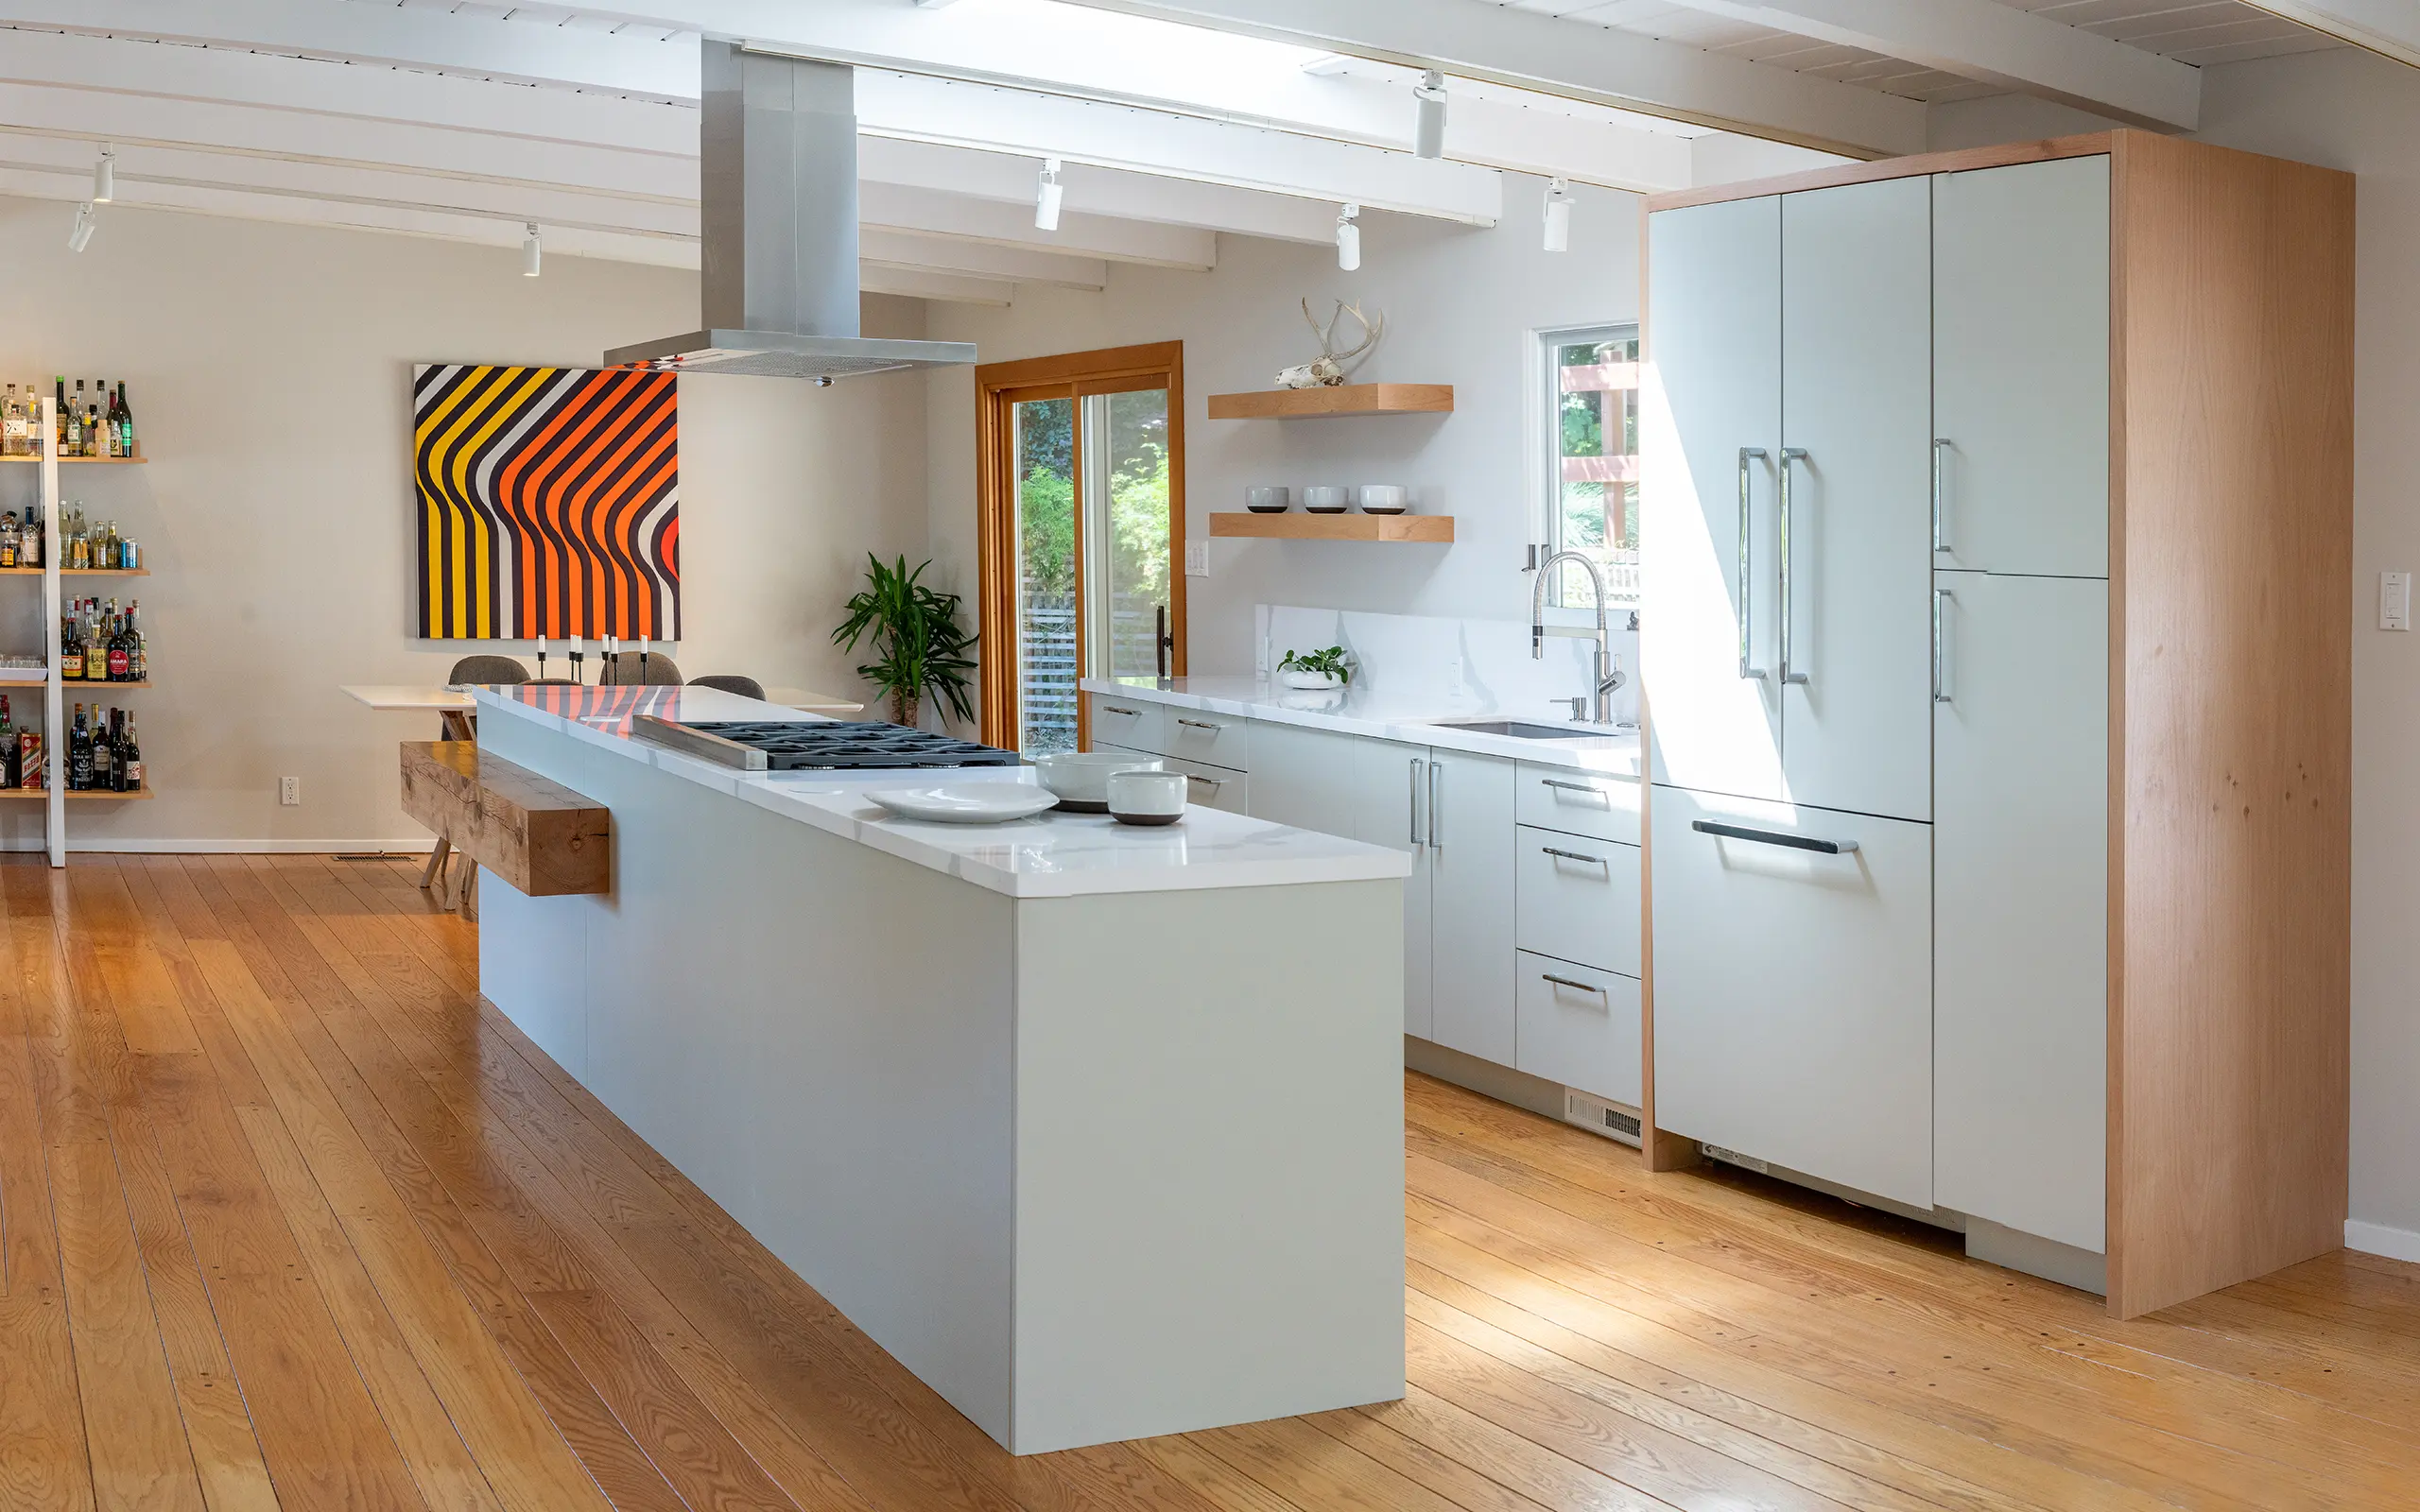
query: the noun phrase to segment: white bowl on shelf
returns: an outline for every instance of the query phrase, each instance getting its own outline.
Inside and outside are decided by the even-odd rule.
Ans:
[[[1364,513],[1392,515],[1405,513],[1409,505],[1409,490],[1404,485],[1363,485],[1358,490],[1360,507]]]
[[[1303,507],[1307,512],[1328,514],[1344,512],[1351,505],[1351,490],[1347,488],[1333,486],[1312,486],[1303,490]]]

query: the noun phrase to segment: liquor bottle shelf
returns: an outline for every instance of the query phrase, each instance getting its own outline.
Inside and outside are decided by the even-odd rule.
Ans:
[[[144,465],[151,459],[147,456],[139,455],[132,457],[97,457],[65,456],[57,459],[62,465]],[[38,465],[44,459],[39,456],[13,456],[0,455],[0,464]]]
[[[138,790],[120,792],[106,790],[68,790],[64,796],[71,800],[126,800],[147,799],[155,797],[155,789],[147,787]],[[48,796],[46,788],[0,788],[0,799],[42,799]]]
[[[61,576],[150,576],[148,568],[120,569],[91,568],[83,569],[60,568]],[[38,567],[0,567],[0,576],[17,575],[38,576],[44,573],[45,568]]]
[[[91,680],[61,678],[60,684],[62,690],[71,689],[112,690],[147,688],[153,685],[148,679],[118,681],[102,680]],[[40,682],[20,685],[36,688],[45,686]]]

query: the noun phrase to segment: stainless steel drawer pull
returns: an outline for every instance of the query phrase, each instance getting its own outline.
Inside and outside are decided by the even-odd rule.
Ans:
[[[1858,850],[1857,840],[1833,840],[1787,833],[1763,830],[1700,819],[1692,821],[1692,830],[1707,834],[1828,854],[1841,854]]]
[[[1131,717],[1139,716],[1139,710],[1118,706],[1101,705],[1101,712]]]
[[[1609,791],[1585,783],[1551,779],[1541,779],[1541,785],[1562,792],[1571,792],[1601,799],[1607,808],[1612,807],[1612,796]]]
[[[1608,865],[1602,857],[1588,855],[1550,847],[1542,847],[1542,852],[1551,857],[1592,865]]]
[[[1198,774],[1188,774],[1189,781],[1205,784],[1214,789],[1222,788],[1226,780],[1213,779]]]
[[[1223,727],[1214,723],[1203,722],[1179,717],[1175,722],[1181,726],[1210,731],[1215,734],[1221,731]]]
[[[1416,847],[1426,843],[1422,829],[1422,800],[1425,774],[1428,764],[1420,758],[1410,758],[1409,763],[1409,843]]]
[[[1608,995],[1606,989],[1602,987],[1549,973],[1541,973],[1541,979],[1552,985],[1604,997]]]

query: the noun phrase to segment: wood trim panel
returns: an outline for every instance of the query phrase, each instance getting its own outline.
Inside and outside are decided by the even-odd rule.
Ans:
[[[2113,393],[2121,396],[2113,440],[2113,685],[2111,829],[2110,1311],[2128,1318],[2341,1247],[2346,1209],[2349,1041],[2351,534],[2354,179],[2337,172],[2141,133],[2120,132],[2113,160]]]
[[[1766,196],[1937,173],[1965,171],[2058,159],[2109,153],[2117,138],[2149,133],[2110,131],[1858,163],[1756,180],[1675,191],[1648,197],[1644,204],[1650,213]]]
[[[1015,749],[1021,713],[1014,630],[1016,609],[1012,409],[1017,403],[1165,388],[1168,394],[1170,613],[1172,676],[1185,676],[1187,665],[1187,585],[1184,568],[1186,539],[1185,432],[1183,343],[1178,341],[1061,354],[977,366],[977,428],[979,664],[979,738],[987,745]],[[1084,489],[1080,404],[1073,484],[1080,509]],[[1078,747],[1089,748],[1089,706],[1078,699]],[[1077,616],[1079,666],[1083,664],[1086,634],[1084,614]],[[1084,530],[1074,533],[1079,582],[1082,579]]]

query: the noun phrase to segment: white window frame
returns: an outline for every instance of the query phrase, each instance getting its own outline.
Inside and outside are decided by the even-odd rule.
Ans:
[[[1561,394],[1556,357],[1561,347],[1585,340],[1638,340],[1641,323],[1634,318],[1533,329],[1525,335],[1524,398],[1525,451],[1530,506],[1530,571],[1560,548],[1562,475],[1559,427],[1551,421],[1559,410]],[[1548,596],[1549,607],[1564,608],[1559,583]],[[1615,600],[1623,610],[1636,608],[1635,600]],[[1572,610],[1593,614],[1594,605],[1571,605]]]

